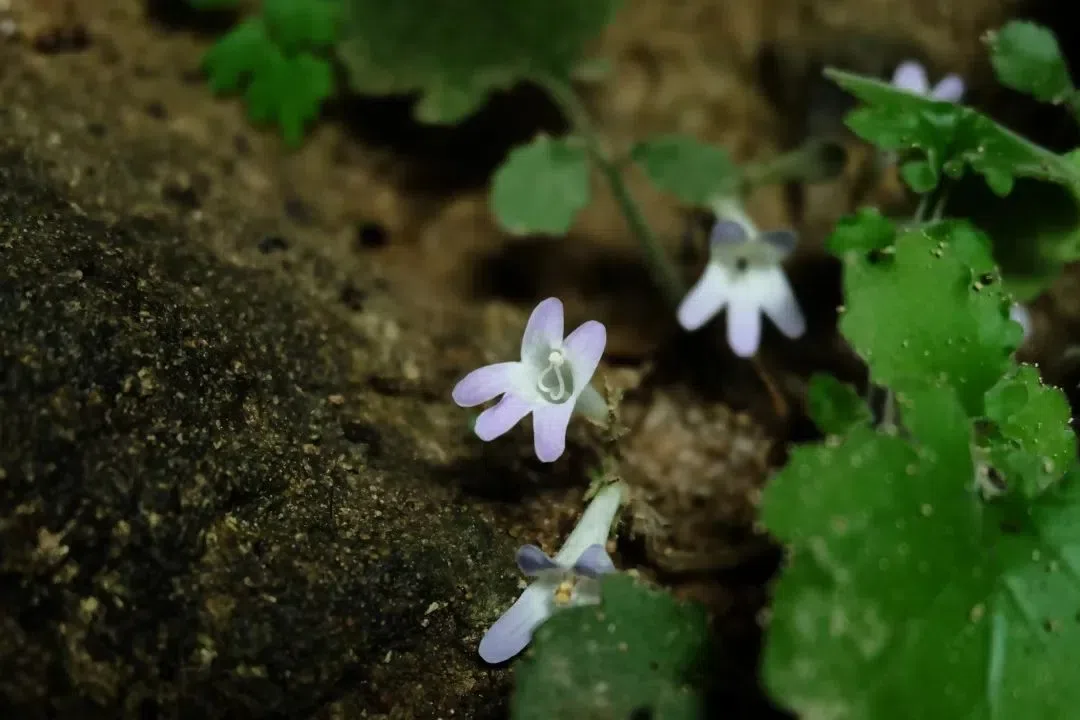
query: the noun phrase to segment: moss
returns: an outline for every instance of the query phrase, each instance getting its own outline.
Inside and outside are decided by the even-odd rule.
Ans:
[[[138,220],[107,228],[81,216],[41,181],[42,174],[17,153],[0,157],[0,569],[0,703],[20,717],[329,717],[342,708],[403,712],[418,718],[445,712],[480,717],[497,704],[498,675],[479,667],[474,648],[489,608],[506,600],[511,549],[468,509],[447,503],[416,449],[417,439],[403,436],[370,410],[360,422],[327,397],[344,394],[361,406],[378,408],[350,378],[355,355],[347,329],[281,287],[279,277],[223,264],[169,228]],[[341,429],[362,423],[365,443],[351,443]]]

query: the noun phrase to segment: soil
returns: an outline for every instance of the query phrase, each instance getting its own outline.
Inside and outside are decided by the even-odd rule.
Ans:
[[[235,18],[187,12],[177,0],[0,0],[0,301],[1,368],[0,429],[0,700],[25,717],[503,717],[510,680],[506,668],[486,668],[474,654],[478,638],[517,593],[513,551],[523,541],[554,550],[574,522],[603,441],[584,424],[575,424],[566,456],[550,467],[536,462],[524,428],[486,446],[471,436],[448,391],[468,369],[512,356],[529,309],[550,294],[564,299],[569,324],[597,318],[610,329],[603,376],[628,390],[623,410],[632,430],[620,447],[640,493],[616,550],[620,562],[710,606],[727,652],[717,684],[731,717],[781,717],[756,690],[758,616],[778,554],[753,528],[755,499],[789,444],[813,433],[800,409],[807,376],[821,369],[860,383],[863,369],[835,332],[839,271],[819,250],[832,221],[854,207],[860,150],[841,130],[845,102],[815,77],[825,63],[880,75],[908,56],[966,75],[977,101],[995,105],[979,37],[1019,7],[1008,0],[906,0],[630,1],[595,50],[612,61],[612,73],[581,88],[600,127],[615,145],[658,131],[688,132],[728,147],[739,161],[765,158],[796,145],[810,132],[835,132],[851,149],[848,171],[839,180],[810,188],[772,187],[753,194],[747,208],[762,226],[796,226],[805,240],[792,275],[810,320],[808,337],[793,343],[771,334],[757,366],[720,352],[709,337],[684,337],[654,291],[615,205],[601,187],[567,239],[514,239],[497,232],[487,208],[486,181],[511,146],[565,123],[543,94],[527,87],[505,93],[460,127],[434,130],[411,122],[408,101],[344,97],[328,109],[302,148],[289,152],[273,132],[251,127],[239,100],[212,97],[199,70],[200,55]],[[632,175],[631,188],[672,255],[682,256],[691,215]],[[664,522],[689,507],[707,510],[700,537]],[[1070,306],[1050,297],[1037,306],[1038,338]],[[701,492],[679,465],[724,467]],[[1030,352],[1060,358],[1068,341],[1057,336]],[[896,203],[895,190],[885,185],[873,197]],[[699,272],[691,253],[685,277]]]

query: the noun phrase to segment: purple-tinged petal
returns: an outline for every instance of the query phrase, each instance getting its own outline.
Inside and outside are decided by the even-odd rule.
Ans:
[[[896,68],[892,80],[892,85],[899,89],[925,96],[929,90],[929,84],[926,72],[923,66],[915,61],[910,60],[902,63]]]
[[[521,572],[527,576],[532,577],[537,575],[544,571],[555,569],[559,567],[542,549],[534,545],[524,545],[518,549],[516,556],[516,561]]]
[[[791,254],[796,248],[798,244],[798,236],[794,231],[788,230],[770,230],[760,234],[761,240],[769,245],[780,253],[781,257],[785,257]]]
[[[534,448],[538,459],[543,462],[554,462],[565,452],[566,434],[570,418],[574,408],[574,402],[566,402],[558,405],[549,405],[536,408],[533,413],[534,437]]]
[[[553,599],[551,588],[542,583],[534,583],[527,588],[510,609],[505,612],[484,635],[479,646],[479,653],[482,659],[491,664],[501,663],[520,653],[530,642],[533,631],[551,615]]]
[[[1012,321],[1020,325],[1023,331],[1023,341],[1027,342],[1033,334],[1033,325],[1031,315],[1027,308],[1020,303],[1015,303],[1011,306],[1009,314]]]
[[[602,545],[595,544],[587,547],[576,562],[573,568],[574,572],[580,575],[595,579],[604,574],[610,573],[616,570],[613,562]]]
[[[687,331],[694,331],[701,327],[719,312],[728,298],[730,279],[728,271],[717,263],[709,263],[703,274],[680,303],[677,312],[678,323]]]
[[[747,230],[741,223],[732,220],[724,219],[720,219],[715,222],[710,233],[710,246],[739,244],[747,241],[749,237]]]
[[[508,393],[494,406],[481,413],[475,423],[475,433],[481,440],[490,441],[506,433],[531,411],[532,405],[516,395]]]
[[[556,297],[546,299],[538,304],[531,314],[522,337],[521,352],[522,363],[531,364],[546,364],[546,359],[551,349],[557,347],[562,343],[564,331],[564,311],[562,302]]]
[[[951,102],[959,102],[963,97],[965,90],[965,84],[961,77],[955,74],[948,74],[940,80],[931,92],[931,96],[937,100]]]
[[[729,344],[736,355],[742,357],[751,357],[756,353],[760,343],[761,329],[761,310],[754,298],[736,294],[731,298],[727,311],[727,336]]]
[[[564,341],[563,347],[571,368],[574,388],[582,390],[588,385],[597,368],[606,345],[606,327],[598,321],[587,321],[574,330]]]
[[[777,266],[769,275],[768,281],[771,286],[767,292],[763,293],[760,298],[761,308],[769,318],[786,337],[794,339],[802,336],[806,330],[805,320],[797,299],[786,277],[781,269]]]
[[[513,375],[516,368],[520,367],[520,363],[514,362],[505,362],[485,366],[472,371],[456,384],[452,392],[453,401],[462,407],[471,407],[485,403],[510,390],[513,384]]]

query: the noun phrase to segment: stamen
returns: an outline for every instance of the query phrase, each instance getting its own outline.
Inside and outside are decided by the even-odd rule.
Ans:
[[[552,350],[548,357],[548,365],[540,374],[537,380],[537,388],[552,402],[558,403],[566,400],[570,393],[564,375],[565,357],[560,350]],[[544,381],[549,372],[553,374],[556,379],[550,384]]]
[[[571,576],[559,583],[554,592],[554,600],[557,606],[563,607],[570,604],[573,598],[573,591],[575,583],[575,578]]]

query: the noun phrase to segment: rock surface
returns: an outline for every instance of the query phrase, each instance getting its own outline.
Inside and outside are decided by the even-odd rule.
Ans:
[[[147,221],[122,222],[111,229],[87,218],[57,194],[20,152],[0,156],[0,711],[17,718],[320,717],[487,717],[498,712],[497,678],[475,659],[475,640],[513,588],[505,571],[513,550],[471,511],[453,505],[424,483],[432,475],[412,441],[379,419],[379,404],[355,381],[350,336],[330,318],[279,286],[274,273],[229,266],[170,229]]]

